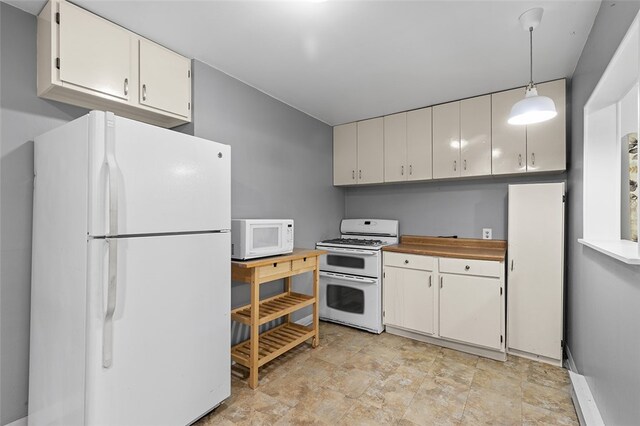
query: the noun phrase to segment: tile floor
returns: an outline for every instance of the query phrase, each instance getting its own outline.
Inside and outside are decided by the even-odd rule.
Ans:
[[[197,426],[220,425],[285,425],[328,424],[355,425],[446,425],[453,424],[476,425],[480,424],[503,425],[578,425],[577,419],[570,395],[570,384],[566,370],[512,356],[503,363],[387,334],[376,335],[337,325],[321,322],[321,344],[315,350],[304,344],[262,368],[257,390],[251,390],[238,373],[233,375],[231,397],[213,412],[198,422]]]

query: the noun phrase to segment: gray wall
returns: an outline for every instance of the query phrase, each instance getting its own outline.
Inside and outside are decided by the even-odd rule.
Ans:
[[[232,150],[232,218],[293,218],[295,222],[295,246],[312,248],[318,240],[337,236],[344,211],[344,198],[342,189],[332,187],[332,128],[325,124],[199,61],[193,61],[194,105],[194,135],[230,145]],[[249,302],[249,290],[247,285],[234,283],[232,291],[232,303],[235,307]],[[311,292],[310,274],[294,279],[294,286],[297,291]],[[262,295],[269,295],[281,290],[281,282],[261,286]],[[246,336],[246,328],[236,326],[233,330],[234,342]],[[311,312],[308,310],[294,314],[294,319],[299,319]]]
[[[586,376],[605,423],[612,425],[637,425],[640,418],[640,364],[637,360],[640,353],[640,267],[627,265],[577,243],[577,239],[583,235],[583,108],[590,95],[640,7],[640,1],[604,1],[600,9],[572,79],[572,119],[571,168],[569,172],[569,249],[568,314],[568,346],[579,372]]]
[[[86,113],[83,109],[41,99],[36,96],[36,17],[0,2],[0,100],[1,137],[0,142],[0,336],[0,424],[5,424],[26,415],[28,390],[30,278],[32,200],[33,176],[33,138],[38,135]]]
[[[399,220],[400,234],[409,234],[443,236],[454,235],[467,238],[482,238],[482,228],[492,228],[493,239],[507,239],[507,196],[509,184],[543,182],[560,182],[566,179],[565,173],[551,176],[533,176],[454,181],[443,182],[437,181],[418,183],[348,188],[345,193],[345,207],[346,217],[352,218],[367,217]]]
[[[324,124],[244,84],[201,63],[195,62],[195,73],[203,77],[199,81],[194,78],[194,107],[200,106],[199,112],[194,112],[194,123],[179,130],[232,145],[232,215],[249,217],[293,217],[296,221],[296,245],[310,247],[318,240],[335,235],[344,209],[342,190],[331,187],[331,128]],[[31,229],[33,173],[33,140],[36,136],[84,114],[86,110],[38,98],[36,94],[36,17],[0,2],[0,86],[1,92],[0,129],[0,251],[0,424],[6,424],[27,415],[28,383]],[[240,291],[234,290],[234,302],[243,303],[245,288],[241,286]],[[308,283],[303,281],[295,284],[308,287]]]

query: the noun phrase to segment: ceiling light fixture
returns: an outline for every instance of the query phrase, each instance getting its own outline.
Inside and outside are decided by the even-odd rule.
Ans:
[[[524,29],[529,31],[530,41],[530,81],[526,88],[525,94],[525,98],[519,101],[512,107],[508,122],[509,124],[518,125],[524,125],[542,122],[554,118],[557,114],[553,100],[548,97],[538,95],[536,86],[533,81],[533,50],[532,41],[533,31],[539,24],[542,18],[543,12],[543,8],[534,8],[524,12],[519,18],[519,20]]]

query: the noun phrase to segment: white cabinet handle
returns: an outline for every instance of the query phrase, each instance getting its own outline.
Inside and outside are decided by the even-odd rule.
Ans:
[[[458,161],[454,160],[453,165],[453,170],[456,171],[457,171],[457,162]]]
[[[409,165],[409,174],[412,175],[412,165]]]
[[[512,260],[511,263],[511,268],[510,268],[512,272],[514,269],[514,260]]]
[[[465,159],[463,163],[464,170],[467,170],[467,160]]]
[[[440,288],[443,288],[443,276],[440,276]]]
[[[534,165],[535,165],[535,153],[532,153],[531,156],[531,164]]]
[[[428,287],[431,288],[432,286],[432,277],[433,276],[429,275],[429,280]]]
[[[128,78],[125,78],[124,81],[124,95],[127,96],[128,96]]]
[[[355,170],[352,170],[352,180],[355,180]]]
[[[359,170],[359,179],[362,179],[362,172],[363,171]]]
[[[518,154],[518,163],[521,168],[522,165],[522,155],[520,154]]]
[[[143,101],[146,100],[146,95],[147,91],[146,88],[146,84],[143,84],[142,89],[142,95]]]
[[[403,177],[404,173],[404,165],[402,165],[401,168],[401,174]]]

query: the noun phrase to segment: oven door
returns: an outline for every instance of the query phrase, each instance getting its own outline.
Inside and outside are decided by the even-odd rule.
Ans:
[[[320,300],[319,315],[321,319],[338,322],[380,334],[383,330],[381,311],[381,285],[379,279],[344,275],[328,272],[320,272]]]
[[[329,247],[318,247],[328,252],[327,254],[320,257],[320,271],[333,272],[340,274],[356,275],[377,278],[380,276],[381,267],[380,260],[380,251]]]

